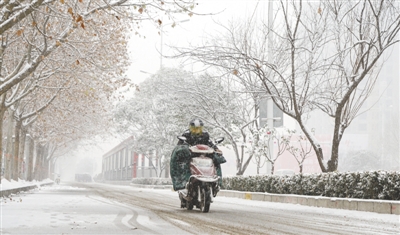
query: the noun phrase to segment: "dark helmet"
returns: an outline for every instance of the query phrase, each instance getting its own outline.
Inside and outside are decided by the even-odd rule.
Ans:
[[[204,126],[204,124],[202,120],[198,119],[194,119],[192,120],[191,120],[189,125],[191,126],[189,127],[200,127]]]

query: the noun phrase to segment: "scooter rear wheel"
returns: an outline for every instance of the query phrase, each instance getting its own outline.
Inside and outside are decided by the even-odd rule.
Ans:
[[[198,199],[200,206],[200,210],[205,213],[208,212],[209,212],[211,200],[211,192],[209,187],[208,186],[204,187],[203,188],[199,186],[198,191],[199,201]]]
[[[192,210],[193,208],[193,202],[191,201],[186,201],[186,206],[187,210]]]

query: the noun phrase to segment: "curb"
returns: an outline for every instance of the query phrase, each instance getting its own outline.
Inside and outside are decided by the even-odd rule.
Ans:
[[[226,190],[221,190],[218,194],[219,196],[232,197],[249,200],[273,202],[295,204],[303,205],[308,206],[329,208],[338,209],[353,210],[371,212],[381,213],[386,214],[393,214],[400,215],[400,201],[378,200],[372,200],[349,198],[334,198],[318,196],[303,196],[287,194],[275,194],[265,193],[249,192]]]
[[[53,182],[48,182],[50,183],[45,183],[38,185],[40,184],[31,185],[18,188],[3,190],[0,191],[0,197],[6,197],[12,194],[16,194],[22,191],[28,191],[36,188],[40,186],[49,185],[51,185],[55,183]]]

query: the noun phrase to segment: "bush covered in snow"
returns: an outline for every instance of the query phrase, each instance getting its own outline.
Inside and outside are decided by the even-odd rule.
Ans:
[[[307,174],[301,174],[281,176],[269,175],[243,176],[223,177],[223,189],[230,190],[273,193],[278,194],[286,194],[309,195],[332,197],[347,198],[375,199],[392,200],[400,200],[400,172],[396,171],[367,171],[365,172],[339,172]]]

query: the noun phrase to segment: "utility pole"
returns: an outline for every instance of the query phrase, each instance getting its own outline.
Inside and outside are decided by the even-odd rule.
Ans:
[[[269,29],[268,36],[268,62],[271,63],[272,59],[272,30],[271,30],[273,26],[272,18],[273,14],[273,1],[269,1],[268,4],[268,25]],[[270,129],[274,128],[274,122],[273,105],[273,101],[271,96],[270,95],[267,99],[267,125]],[[273,138],[269,138],[269,155],[272,159],[273,158],[274,150],[274,143]],[[267,174],[272,174],[271,170],[272,166],[270,162],[268,160],[266,165],[267,169]]]
[[[163,66],[163,61],[162,63],[163,59],[163,28],[166,26],[170,25],[174,25],[174,26],[179,24],[180,23],[188,22],[190,20],[188,19],[184,20],[171,23],[165,24],[162,25],[160,29],[160,70],[161,70]]]

